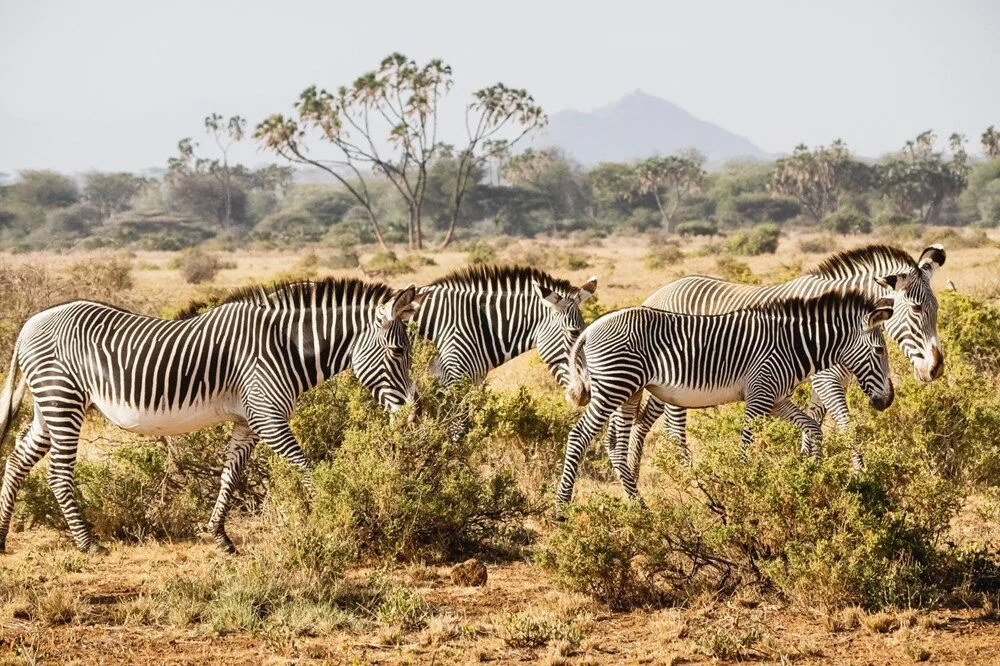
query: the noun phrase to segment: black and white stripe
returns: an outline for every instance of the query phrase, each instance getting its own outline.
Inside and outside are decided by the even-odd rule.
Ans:
[[[692,276],[679,279],[663,287],[646,299],[644,305],[674,312],[698,314],[719,314],[791,297],[809,298],[832,288],[853,288],[874,298],[891,297],[895,300],[894,314],[885,324],[886,331],[897,343],[910,361],[919,380],[929,382],[941,376],[944,369],[944,359],[937,333],[938,304],[930,285],[934,271],[946,262],[943,246],[934,245],[925,249],[916,261],[902,249],[881,245],[870,245],[833,255],[814,270],[798,278],[774,286],[756,286],[733,283],[705,276]],[[656,419],[663,413],[666,433],[676,440],[682,458],[691,461],[685,437],[686,413],[683,407],[667,405],[652,396],[638,414],[630,439],[628,456],[633,475],[637,475],[644,440]],[[839,430],[846,430],[849,424],[846,390],[851,374],[839,365],[815,374],[812,380],[812,396],[808,412],[820,424],[829,411]],[[803,433],[803,449],[818,456],[818,441]],[[861,450],[855,450],[852,457],[856,469],[863,465]]]
[[[788,399],[795,386],[812,374],[840,364],[850,370],[877,408],[884,409],[893,401],[893,391],[881,326],[894,312],[892,299],[875,300],[859,292],[835,290],[809,299],[792,298],[718,315],[678,314],[642,306],[623,309],[600,317],[584,330],[572,351],[571,376],[566,395],[571,404],[587,404],[586,411],[570,432],[557,500],[563,504],[570,500],[582,454],[613,414],[623,415],[626,422],[634,418],[643,387],[665,402],[687,408],[699,408],[746,400],[746,419],[742,439],[744,449],[752,442],[751,420],[770,414],[782,418],[819,437],[819,424]],[[612,464],[630,498],[637,496],[635,480],[627,462],[621,436],[629,431],[621,424],[618,446],[609,445]]]
[[[443,383],[450,384],[465,376],[475,381],[482,381],[489,371],[535,347],[560,386],[565,386],[568,375],[567,363],[568,351],[584,327],[579,305],[596,292],[596,277],[579,288],[539,270],[520,266],[482,266],[459,270],[420,289],[421,295],[427,296],[417,315],[418,330],[421,336],[434,342],[439,354],[433,371]]]
[[[199,315],[193,307],[172,321],[139,315],[101,303],[80,300],[50,308],[31,317],[20,331],[0,402],[0,438],[5,434],[27,386],[34,397],[34,419],[8,459],[0,496],[0,552],[4,547],[17,491],[24,477],[46,452],[50,453],[49,481],[76,545],[83,551],[105,551],[92,538],[74,497],[73,475],[80,431],[86,411],[93,406],[114,423],[133,432],[156,435],[180,434],[228,420],[235,423],[209,528],[221,548],[234,550],[224,526],[230,500],[248,456],[259,438],[295,466],[307,471],[311,468],[287,423],[298,395],[349,367],[384,407],[393,410],[413,399],[410,346],[405,324],[421,302],[412,286],[396,293],[383,284],[331,279],[314,282],[283,283],[268,289],[256,287],[234,292],[219,305]]]

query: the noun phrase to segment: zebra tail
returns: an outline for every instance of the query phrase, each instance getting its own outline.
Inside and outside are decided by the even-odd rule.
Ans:
[[[565,395],[567,402],[575,406],[584,406],[588,404],[591,398],[589,373],[584,356],[584,347],[587,334],[589,329],[585,329],[574,344],[570,352],[569,365],[569,377]]]
[[[9,429],[19,409],[24,396],[26,385],[26,378],[22,375],[15,388],[15,377],[19,374],[18,355],[19,339],[15,344],[9,369],[4,382],[3,390],[0,394],[0,445],[5,440]]]

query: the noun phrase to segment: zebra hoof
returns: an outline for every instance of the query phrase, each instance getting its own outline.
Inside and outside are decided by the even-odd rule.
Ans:
[[[105,556],[109,554],[109,550],[105,547],[95,542],[85,549],[84,552],[91,555]]]
[[[217,533],[212,535],[216,543],[217,548],[222,552],[229,555],[234,555],[238,554],[238,551],[231,539],[224,533]]]

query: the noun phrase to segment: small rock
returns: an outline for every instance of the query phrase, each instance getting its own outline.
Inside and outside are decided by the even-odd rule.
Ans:
[[[486,584],[488,575],[486,566],[476,559],[472,558],[452,568],[451,577],[454,584],[465,586],[483,586]]]

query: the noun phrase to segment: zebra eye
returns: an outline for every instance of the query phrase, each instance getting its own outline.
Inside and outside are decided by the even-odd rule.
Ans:
[[[915,314],[921,314],[923,310],[922,306],[918,304],[913,304],[912,308]]]

